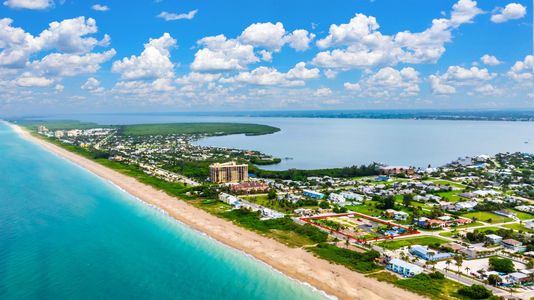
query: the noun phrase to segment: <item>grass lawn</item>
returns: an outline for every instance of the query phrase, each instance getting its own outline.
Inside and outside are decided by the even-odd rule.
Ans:
[[[464,188],[467,187],[463,184],[456,182],[448,180],[440,179],[433,179],[431,180],[434,184],[447,185],[448,185],[460,188]]]
[[[400,239],[385,241],[377,243],[376,245],[389,250],[395,250],[404,247],[414,245],[420,245],[427,246],[425,245],[444,244],[449,242],[443,239],[432,236],[419,236],[421,237],[416,237]]]
[[[458,202],[461,198],[461,197],[457,195],[459,194],[463,191],[449,191],[445,192],[439,192],[435,194],[443,198],[447,201],[452,202]]]
[[[534,219],[534,215],[527,213],[523,212],[513,209],[506,209],[506,210],[511,212],[515,214],[520,220],[527,220]]]
[[[489,226],[487,227],[475,229],[475,231],[479,232],[496,231],[500,229],[501,228]]]
[[[480,222],[471,222],[473,223],[457,226],[452,228],[459,228],[457,229],[466,228],[481,226],[484,225]]]
[[[524,225],[516,223],[512,224],[506,224],[502,226],[508,228],[518,231],[522,230],[521,231],[530,233],[534,233],[534,230],[529,229],[524,226]]]
[[[360,204],[362,205],[350,205],[346,206],[347,209],[356,212],[375,217],[381,216],[383,210],[372,207],[370,205],[364,204]],[[365,201],[368,202],[370,201]]]
[[[457,291],[465,286],[449,279],[435,279],[431,278],[426,274],[420,274],[412,278],[402,279],[391,273],[386,271],[384,271],[368,275],[368,277],[377,279],[378,281],[387,282],[401,288],[430,298],[431,299],[458,299]]]
[[[457,234],[459,232],[455,232],[449,231],[448,232],[444,232],[438,234],[441,236],[450,238],[451,236],[452,238],[452,236]]]
[[[475,218],[478,220],[489,223],[500,223],[509,222],[513,220],[510,218],[494,214],[494,213],[484,211],[482,212],[472,212],[461,215],[464,217],[471,218]]]

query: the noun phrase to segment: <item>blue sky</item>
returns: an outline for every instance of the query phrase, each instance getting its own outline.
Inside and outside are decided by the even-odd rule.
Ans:
[[[5,114],[71,112],[266,110],[304,109],[469,108],[485,109],[504,108],[534,108],[532,1],[416,0],[246,1],[198,0],[96,1],[4,0],[0,8],[0,111]]]

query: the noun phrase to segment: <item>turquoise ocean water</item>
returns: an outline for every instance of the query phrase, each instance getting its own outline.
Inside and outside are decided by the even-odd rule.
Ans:
[[[0,122],[0,299],[322,299],[320,294],[303,285],[291,280],[261,263],[182,225],[103,180],[19,137],[8,127]]]

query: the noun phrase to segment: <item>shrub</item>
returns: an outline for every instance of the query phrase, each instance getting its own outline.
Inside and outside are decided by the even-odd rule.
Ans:
[[[468,297],[472,299],[486,299],[492,296],[492,292],[483,286],[474,284],[469,287],[464,287],[458,290],[458,294]]]

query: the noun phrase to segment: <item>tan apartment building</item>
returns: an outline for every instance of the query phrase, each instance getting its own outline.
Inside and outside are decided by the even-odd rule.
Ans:
[[[239,165],[235,162],[229,162],[225,163],[217,163],[210,165],[210,181],[217,183],[240,182],[248,180],[248,164],[243,164]]]

